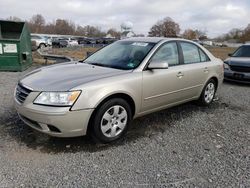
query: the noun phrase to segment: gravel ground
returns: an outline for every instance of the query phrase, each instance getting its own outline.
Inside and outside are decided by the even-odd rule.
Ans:
[[[84,137],[65,139],[50,137],[32,130],[20,121],[13,106],[13,92],[15,84],[24,73],[0,72],[0,79],[0,187],[234,187],[250,187],[250,87],[246,85],[238,85],[224,82],[218,94],[219,100],[214,102],[210,107],[199,107],[192,103],[186,104],[146,116],[135,120],[125,138],[113,144],[107,145],[94,144],[88,138]]]

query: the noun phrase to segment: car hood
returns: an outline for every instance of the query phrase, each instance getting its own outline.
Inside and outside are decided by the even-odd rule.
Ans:
[[[243,66],[250,67],[250,58],[240,57],[231,57],[227,59],[226,58],[225,62],[230,65],[239,66]]]
[[[131,71],[103,67],[90,65],[85,63],[73,62],[58,64],[38,69],[27,74],[19,82],[23,85],[30,88],[35,91],[66,91],[71,89],[79,85],[96,80],[108,77],[127,73]]]

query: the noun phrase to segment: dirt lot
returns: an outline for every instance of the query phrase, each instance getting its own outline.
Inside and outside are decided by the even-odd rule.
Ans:
[[[99,49],[97,48],[93,48],[89,47],[87,48],[79,47],[72,47],[68,48],[54,48],[49,51],[49,53],[54,54],[68,56],[72,58],[78,59],[80,60],[85,58],[88,51],[89,52],[94,52]],[[228,57],[228,54],[233,52],[237,49],[236,48],[222,47],[208,47],[208,50],[215,56],[224,60]]]
[[[80,60],[84,59],[87,56],[87,52],[92,52],[90,53],[97,51],[98,49],[99,48],[87,47],[71,47],[67,48],[54,48],[48,53],[54,54],[67,56],[73,58]]]
[[[190,103],[149,115],[135,120],[125,138],[111,145],[97,145],[93,143],[86,137],[73,138],[69,139],[52,138],[32,130],[20,121],[13,106],[13,91],[18,79],[26,73],[37,67],[34,66],[22,73],[1,72],[0,79],[0,187],[233,187],[250,187],[250,87],[246,85],[238,85],[231,83],[224,83],[218,93],[219,100],[215,102],[209,107],[203,108]]]
[[[208,47],[208,49],[214,56],[219,58],[223,60],[225,60],[228,56],[229,53],[233,53],[236,49],[237,48],[222,47]]]

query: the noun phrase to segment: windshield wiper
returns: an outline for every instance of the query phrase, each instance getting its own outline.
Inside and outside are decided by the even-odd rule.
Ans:
[[[97,62],[87,62],[83,61],[83,63],[88,63],[86,64],[92,65],[104,67],[117,69],[124,70],[122,67],[118,66],[111,65],[99,63]]]
[[[108,67],[107,65],[101,63],[97,63],[97,62],[91,62],[91,63],[87,63],[87,64],[90,64],[90,65],[101,66],[101,67]],[[86,62],[85,62],[86,63]]]

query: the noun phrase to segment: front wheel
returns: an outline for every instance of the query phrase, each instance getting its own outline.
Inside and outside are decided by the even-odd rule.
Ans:
[[[216,82],[212,79],[211,79],[206,83],[205,87],[204,87],[200,97],[198,101],[200,105],[207,106],[212,103],[213,100],[215,96],[216,90]]]
[[[111,99],[107,101],[98,108],[94,114],[90,124],[91,134],[95,141],[106,143],[111,142],[120,138],[126,133],[128,126],[130,123],[132,119],[132,114],[131,109],[129,105],[124,99],[116,98],[115,99]]]
[[[40,49],[43,49],[47,46],[43,43],[41,43],[39,46]]]

